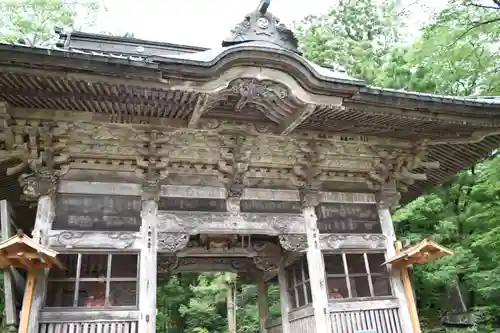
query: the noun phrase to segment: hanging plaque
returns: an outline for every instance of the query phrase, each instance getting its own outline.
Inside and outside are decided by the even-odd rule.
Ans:
[[[368,204],[327,203],[319,205],[316,209],[316,213],[318,217],[318,228],[321,233],[382,233],[381,227],[376,205]]]
[[[85,230],[108,231],[139,231],[141,224],[141,201],[140,197],[131,196],[111,195],[68,194],[59,194],[56,200],[55,219],[51,229],[58,230]]]
[[[241,212],[268,213],[295,213],[300,214],[302,211],[301,207],[300,202],[288,201],[281,201],[259,200],[241,200]]]
[[[223,199],[189,198],[164,197],[159,199],[158,208],[159,210],[172,211],[196,211],[219,212],[223,212],[227,211],[226,205],[226,201]]]

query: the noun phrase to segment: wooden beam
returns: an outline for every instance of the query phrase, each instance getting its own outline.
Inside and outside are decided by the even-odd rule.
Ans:
[[[107,195],[120,195],[141,196],[141,184],[123,183],[100,182],[82,181],[77,181],[61,180],[58,189],[58,193],[73,194],[84,194]]]
[[[259,313],[260,333],[266,333],[266,323],[268,318],[269,312],[268,299],[267,290],[267,286],[263,275],[259,275],[257,278],[257,285],[258,303]]]
[[[408,301],[405,295],[404,287],[401,278],[401,274],[399,268],[390,266],[389,269],[390,277],[392,281],[392,287],[394,296],[398,299],[401,326],[402,328],[402,332],[409,333],[418,333],[416,332],[412,332],[412,325],[411,318],[408,307]],[[386,238],[386,259],[396,255],[395,243],[396,239],[394,228],[389,208],[380,206],[378,209],[378,213],[383,234]]]
[[[157,234],[156,230],[157,222],[156,224],[157,202],[153,200],[143,200],[141,216],[142,214],[142,238],[139,265],[139,309],[141,313],[138,324],[138,332],[155,332],[156,328],[156,297],[157,275],[157,249],[156,238]]]
[[[278,271],[278,277],[280,292],[280,297],[281,319],[282,333],[292,333],[290,326],[290,321],[289,314],[290,308],[288,290],[288,286],[285,268],[283,263],[281,264]]]
[[[284,233],[285,229],[287,233],[298,234],[305,234],[304,220],[303,216],[299,214],[292,214],[278,213],[274,214],[266,213],[241,213],[234,215],[229,212],[210,212],[158,211],[157,224],[158,232],[181,233],[186,233],[192,235],[203,233],[234,233],[234,230],[238,230],[239,235],[256,234],[279,235]]]
[[[27,276],[25,292],[23,300],[22,310],[21,311],[19,329],[18,333],[30,333],[29,328],[29,324],[31,317],[31,309],[35,288],[35,284],[37,275],[37,271],[33,269],[30,269]]]
[[[188,128],[197,128],[198,125],[202,115],[206,112],[210,104],[211,100],[210,95],[208,94],[200,94],[197,99],[196,104],[193,110],[190,118],[188,124]]]
[[[17,317],[15,301],[15,293],[14,280],[12,272],[14,268],[10,269],[3,269],[4,287],[5,318],[5,323],[8,325],[17,325]],[[0,200],[0,219],[1,223],[0,228],[2,241],[8,240],[13,233],[10,218],[10,209],[8,202],[5,200]]]
[[[307,198],[304,203],[306,205],[303,210],[307,236],[307,253],[306,251],[311,292],[312,294],[312,303],[314,310],[314,324],[316,333],[328,333],[330,329],[330,318],[328,312],[328,307],[327,290],[325,278],[325,268],[321,249],[317,224],[317,217],[315,213],[315,207],[308,203]]]
[[[421,329],[418,316],[418,312],[417,310],[410,278],[409,276],[408,267],[404,266],[405,267],[400,267],[401,275],[401,279],[403,283],[405,293],[408,305],[413,331],[413,333],[421,333]],[[396,241],[395,244],[396,252],[399,253],[402,249],[402,245],[400,241]]]
[[[200,186],[178,185],[162,185],[160,189],[160,197],[172,197],[183,198],[216,199],[223,199],[227,198],[227,191],[224,187],[208,186]]]
[[[293,113],[291,116],[284,118],[278,129],[278,135],[282,135],[284,136],[288,135],[296,128],[306,119],[313,114],[317,107],[317,105],[313,104],[308,104],[301,109]]]

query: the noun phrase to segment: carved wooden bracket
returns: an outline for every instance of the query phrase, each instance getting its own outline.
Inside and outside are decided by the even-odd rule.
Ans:
[[[439,163],[435,162],[423,161],[427,153],[427,148],[424,141],[416,145],[410,150],[397,149],[387,150],[379,150],[372,148],[379,156],[374,162],[372,169],[368,174],[368,178],[372,183],[375,188],[383,189],[395,187],[399,190],[404,191],[408,191],[408,185],[412,185],[416,181],[424,181],[428,179],[425,173],[413,173],[412,171],[423,168],[430,169],[439,168]]]
[[[222,136],[221,159],[222,159],[218,164],[218,170],[223,176],[223,182],[225,183],[228,193],[228,198],[241,198],[245,185],[245,174],[248,170],[251,151],[247,137],[242,135],[235,135],[231,136]],[[232,209],[237,207],[228,207]]]
[[[281,262],[282,254],[281,248],[277,245],[273,243],[269,242],[252,242],[252,248],[256,253],[257,255],[253,257],[253,261],[257,268],[263,271],[277,271]]]
[[[310,140],[305,142],[296,142],[298,148],[302,155],[298,157],[296,165],[292,169],[295,185],[300,188],[306,187],[313,188],[319,187],[320,183],[318,179],[322,172],[320,165],[327,159],[324,153],[320,151],[316,141]]]
[[[161,134],[158,131],[154,130],[149,133],[146,143],[147,148],[144,148],[144,144],[139,145],[136,150],[138,155],[136,158],[136,162],[139,169],[137,170],[138,176],[147,180],[151,180],[161,178],[166,178],[168,174],[167,168],[170,154],[170,150],[163,150],[160,155],[159,150],[163,144],[170,142],[172,140],[173,132]]]
[[[22,174],[18,180],[20,184],[23,189],[23,193],[25,200],[32,201],[36,201],[42,196],[51,196],[55,195],[57,188],[58,180],[58,176],[54,172],[48,171],[44,171],[40,170],[40,171],[30,174]]]
[[[283,248],[284,249],[288,251],[297,252],[305,252],[307,249],[307,238],[306,234],[290,234],[286,235],[280,235],[279,238],[280,243]]]
[[[186,247],[188,243],[189,239],[189,234],[184,233],[162,232],[158,232],[156,237],[157,243],[157,252],[170,252],[174,253]]]

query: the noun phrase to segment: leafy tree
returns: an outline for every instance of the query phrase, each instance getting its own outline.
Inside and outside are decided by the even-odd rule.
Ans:
[[[22,42],[31,46],[46,46],[54,43],[54,28],[59,27],[70,28],[76,30],[92,25],[101,3],[97,0],[0,0],[0,40],[12,42]]]
[[[401,19],[405,14],[397,11],[397,0],[340,0],[335,7],[331,8],[326,14],[318,16],[308,16],[298,24],[296,28],[305,56],[317,63],[344,67],[349,74],[371,81],[377,76],[378,69],[385,61],[393,46],[401,41],[403,24]]]

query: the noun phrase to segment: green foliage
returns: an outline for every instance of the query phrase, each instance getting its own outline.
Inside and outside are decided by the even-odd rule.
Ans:
[[[22,40],[28,45],[37,46],[45,46],[54,43],[54,27],[78,29],[82,27],[92,25],[100,5],[99,1],[93,0],[0,0],[0,40],[15,42]]]
[[[237,333],[256,333],[260,332],[258,307],[257,302],[257,291],[255,285],[239,285],[237,276],[231,273],[206,273],[202,274],[183,274],[172,276],[158,288],[157,299],[158,314],[157,319],[157,333],[187,332],[192,333],[211,332],[224,333],[228,331],[227,320],[226,290],[231,287],[235,293],[237,325]],[[269,315],[272,320],[280,316],[279,291],[278,286],[269,286],[268,290],[269,310]]]

